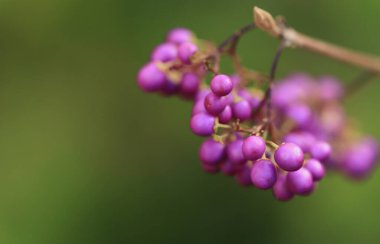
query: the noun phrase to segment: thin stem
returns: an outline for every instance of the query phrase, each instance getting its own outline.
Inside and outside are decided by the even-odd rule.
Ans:
[[[377,76],[377,74],[373,72],[367,71],[363,71],[356,77],[355,78],[351,83],[347,85],[346,89],[346,93],[343,99],[345,99],[349,97],[362,88],[371,81],[371,79]]]
[[[271,66],[269,83],[269,87],[267,88],[266,97],[266,102],[267,106],[266,117],[268,121],[268,133],[270,137],[276,137],[272,134],[274,134],[274,130],[272,120],[272,99],[271,95],[272,95],[273,84],[275,77],[278,65],[278,63],[285,47],[286,46],[284,40],[281,40],[281,41],[278,48],[276,52]]]
[[[218,47],[218,52],[223,52],[227,46],[231,44],[231,47],[236,48],[237,43],[241,36],[246,33],[256,28],[256,27],[255,23],[251,23],[241,28],[222,42]]]
[[[380,73],[380,58],[370,55],[350,50],[306,35],[284,25],[283,21],[276,21],[270,13],[255,6],[253,10],[254,14],[254,19],[257,27],[273,36],[277,38],[282,38],[287,41],[287,46],[302,48],[339,61],[376,73]]]

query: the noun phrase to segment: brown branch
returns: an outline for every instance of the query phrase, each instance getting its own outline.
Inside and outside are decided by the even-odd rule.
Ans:
[[[264,10],[254,6],[253,13],[255,22],[257,27],[273,36],[277,38],[283,38],[286,42],[287,46],[300,48],[323,55],[354,66],[359,67],[374,73],[380,73],[380,58],[360,52],[354,51],[320,40],[314,38],[301,33],[285,25],[283,21],[276,21],[271,14]]]

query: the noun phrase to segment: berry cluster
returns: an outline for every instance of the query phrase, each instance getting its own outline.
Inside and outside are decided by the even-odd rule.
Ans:
[[[244,186],[253,186],[264,190],[271,189],[275,198],[281,201],[291,200],[295,195],[305,196],[312,193],[320,180],[324,178],[326,169],[339,170],[354,178],[361,178],[368,175],[376,165],[379,149],[377,142],[373,139],[360,136],[348,122],[340,102],[344,95],[344,90],[338,81],[330,77],[312,78],[304,74],[294,74],[265,89],[258,81],[253,87],[244,72],[232,75],[218,73],[217,62],[221,51],[211,44],[197,39],[191,31],[184,29],[174,29],[168,34],[165,42],[154,49],[150,62],[141,69],[137,77],[139,87],[146,92],[159,92],[165,95],[177,94],[185,98],[194,100],[190,122],[190,127],[193,133],[206,138],[200,147],[199,155],[203,169],[210,173],[221,172],[226,175],[234,176],[238,183]],[[210,82],[206,82],[206,76],[210,71],[213,76]],[[215,62],[214,68],[209,65],[211,61]]]

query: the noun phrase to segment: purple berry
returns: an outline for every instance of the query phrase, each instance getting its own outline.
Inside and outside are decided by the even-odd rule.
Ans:
[[[162,94],[166,96],[169,96],[174,94],[178,92],[179,88],[179,85],[168,79],[167,78],[161,90]]]
[[[168,43],[164,43],[159,45],[154,49],[154,50],[151,56],[151,61],[158,61],[165,62],[172,61],[176,59],[178,55],[177,48],[174,44]]]
[[[226,107],[228,105],[228,101],[226,96],[222,97],[219,97],[212,93],[210,93],[206,96],[205,100],[204,105],[207,111],[211,114],[216,116],[220,114]]]
[[[228,76],[224,75],[216,75],[211,81],[211,82],[210,86],[213,93],[218,96],[223,96],[227,95],[231,92],[233,88],[233,84],[231,80]]]
[[[308,170],[304,168],[300,168],[299,170],[293,172],[289,172],[287,176],[287,185],[291,191],[295,194],[302,195],[307,195],[311,193],[314,189],[314,184],[312,175]]]
[[[324,161],[330,157],[332,149],[331,148],[330,144],[326,143],[328,142],[323,142],[321,141],[316,143],[311,147],[311,151],[310,152],[312,157],[318,160],[323,161]]]
[[[239,171],[236,175],[235,178],[238,183],[243,186],[251,186],[253,183],[251,179],[251,169],[248,165],[244,165]]]
[[[242,151],[243,140],[239,139],[236,139],[236,140],[230,143],[227,147],[227,155],[229,159],[232,163],[240,165],[240,164],[244,164],[246,161]]]
[[[224,158],[225,152],[225,146],[219,142],[216,141],[212,139],[206,139],[202,144],[199,151],[199,156],[202,162],[206,164],[215,165],[219,164]]]
[[[325,169],[321,162],[315,159],[308,159],[306,162],[305,168],[311,173],[314,181],[320,181],[325,175]]]
[[[244,121],[250,118],[252,114],[252,109],[249,102],[246,100],[240,100],[232,105],[232,109],[234,117],[241,120],[242,121]]]
[[[241,169],[241,165],[237,165],[233,163],[229,160],[226,160],[221,166],[221,171],[226,175],[230,176],[234,175]]]
[[[308,125],[312,115],[312,113],[309,107],[303,104],[296,104],[298,105],[293,105],[287,108],[287,116],[299,126],[304,127]]]
[[[270,160],[266,160],[262,159],[257,161],[253,163],[251,174],[251,179],[253,183],[257,188],[265,190],[271,188],[275,183],[277,179],[277,174],[276,169],[274,165]]]
[[[280,201],[287,201],[293,198],[294,196],[294,194],[288,187],[286,179],[287,178],[286,174],[282,173],[279,173],[275,184],[273,187],[273,194],[276,199]]]
[[[301,148],[295,144],[293,143],[283,143],[283,144],[279,146],[277,150],[275,151],[274,156],[276,162],[281,169],[288,171],[295,171],[301,168],[303,164],[304,159],[304,155]]]
[[[196,45],[192,43],[188,42],[181,44],[178,49],[178,56],[181,61],[186,64],[190,64],[191,62],[191,57],[196,53],[198,49]]]
[[[180,85],[180,90],[183,95],[188,96],[194,96],[197,92],[199,88],[201,81],[199,77],[193,73],[185,73],[182,77]]]
[[[311,147],[315,142],[315,137],[311,134],[307,132],[293,132],[286,135],[283,140],[286,142],[293,143],[299,146],[302,150],[305,153],[309,152]]]
[[[204,100],[200,100],[195,102],[193,107],[192,110],[192,115],[194,115],[200,113],[207,113],[207,112],[204,105]]]
[[[153,62],[145,65],[139,71],[137,79],[139,87],[143,90],[147,92],[152,92],[159,91],[164,85],[166,81],[166,78],[164,73],[158,69],[157,64]]]
[[[191,130],[192,130],[194,134],[201,136],[209,136],[213,134],[214,133],[215,117],[205,113],[198,113],[191,118],[190,124]]]
[[[232,115],[232,110],[230,106],[228,106],[230,105],[226,106],[224,110],[219,114],[219,122],[225,124],[229,123],[231,120],[233,116]]]
[[[246,138],[243,144],[242,149],[244,155],[247,160],[252,160],[254,161],[259,159],[264,155],[266,148],[266,144],[263,138],[258,136],[250,136]]]
[[[192,32],[184,28],[175,28],[168,33],[167,37],[167,41],[171,43],[177,44],[177,45],[181,44],[185,42],[192,42],[194,37]]]
[[[346,150],[343,156],[342,161],[342,167],[346,174],[355,179],[361,179],[369,175],[369,174],[376,165],[378,159],[379,153],[379,148],[378,144],[375,140],[371,139],[363,139],[357,143]]]

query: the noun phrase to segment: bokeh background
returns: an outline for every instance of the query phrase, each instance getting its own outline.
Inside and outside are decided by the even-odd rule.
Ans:
[[[360,184],[348,181],[340,175],[331,174],[323,181],[315,194],[286,203],[279,203],[273,199],[270,192],[241,188],[229,177],[208,175],[202,172],[196,155],[201,139],[191,134],[188,126],[191,104],[178,99],[144,94],[137,88],[135,78],[139,67],[147,60],[152,48],[162,40],[169,29],[179,26],[189,27],[200,37],[218,42],[252,20],[252,6],[257,5],[274,13],[284,15],[290,24],[305,33],[353,48],[375,54],[380,54],[379,10],[380,2],[375,0],[315,1],[291,0],[254,0],[226,1],[222,0],[164,1],[130,0],[0,0],[0,243],[8,244],[59,243],[292,243],[378,243],[380,239],[380,170]],[[286,50],[279,66],[278,77],[300,70],[316,75],[333,74],[348,83],[360,70],[299,50]],[[375,79],[371,84],[353,96],[345,105],[349,113],[362,131],[380,138],[378,105],[380,101],[380,79]],[[246,35],[239,48],[244,63],[264,72],[268,70],[277,42],[263,33],[257,32]]]

